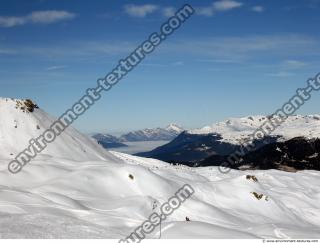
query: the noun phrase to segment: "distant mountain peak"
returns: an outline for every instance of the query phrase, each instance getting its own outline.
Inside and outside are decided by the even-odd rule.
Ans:
[[[110,146],[115,147],[120,147],[126,145],[122,143],[129,142],[152,141],[170,141],[177,137],[181,133],[185,130],[182,127],[176,124],[172,123],[164,128],[147,128],[140,130],[133,131],[125,134],[119,137],[116,137],[108,134],[104,134],[98,133],[92,136],[95,139],[101,144],[102,144],[106,147]]]
[[[174,123],[170,123],[165,129],[171,131],[176,131],[178,133],[182,133],[180,132],[184,131],[183,127]]]
[[[165,140],[169,141],[172,140],[178,136],[184,129],[180,126],[177,125],[173,123],[171,123],[165,128],[151,128],[134,131],[123,135],[119,138],[123,141],[133,142],[136,141],[156,141]]]

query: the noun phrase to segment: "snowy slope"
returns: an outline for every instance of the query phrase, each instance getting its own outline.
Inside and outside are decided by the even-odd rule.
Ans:
[[[5,170],[1,170],[0,209],[0,237],[23,237],[68,238],[72,237],[115,238],[123,237],[139,225],[153,212],[159,209],[153,209],[154,203],[161,205],[185,183],[191,184],[196,192],[193,197],[186,202],[166,221],[162,225],[162,238],[169,238],[296,238],[319,238],[320,214],[320,173],[312,171],[289,173],[278,171],[232,171],[226,175],[221,173],[214,167],[196,169],[182,166],[172,166],[166,163],[150,159],[145,159],[118,153],[114,153],[123,163],[92,161],[79,164],[68,160],[59,160],[35,161],[17,175],[9,175]],[[263,193],[268,199],[257,200],[251,192]],[[258,182],[246,179],[247,174],[256,175]],[[157,238],[159,234],[158,228],[149,238]],[[185,217],[189,217],[191,221],[186,223]],[[131,180],[129,174],[133,175],[135,179]]]
[[[29,140],[37,137],[45,131],[55,120],[55,119],[40,109],[36,109],[32,112],[24,111],[19,107],[17,107],[17,103],[23,103],[23,100],[0,98],[0,157],[5,158],[13,158],[20,152],[29,146]],[[55,143],[49,145],[41,154],[45,156],[64,158],[80,161],[102,159],[109,156],[104,149],[97,144],[94,140],[83,135],[71,127],[70,127],[56,139]]]
[[[14,175],[8,172],[7,165],[10,160],[7,154],[17,151],[25,146],[30,136],[37,135],[39,131],[33,129],[38,123],[43,130],[53,119],[40,109],[28,114],[14,109],[14,101],[7,101],[2,99],[0,105],[1,148],[0,167],[0,238],[123,238],[138,226],[152,213],[159,210],[161,204],[174,194],[185,183],[191,184],[196,193],[162,224],[162,238],[312,238],[320,238],[320,173],[315,171],[304,171],[296,173],[290,173],[272,170],[268,171],[232,171],[228,174],[221,174],[216,167],[196,168],[181,166],[174,166],[155,159],[147,159],[115,152],[110,153],[103,150],[89,139],[72,128],[67,131],[62,139],[56,141],[40,156],[35,159],[19,173]],[[159,238],[158,228],[148,237]],[[265,195],[261,200],[256,199],[252,192]],[[258,181],[248,180],[245,175],[255,175]],[[13,119],[18,121],[18,128],[14,128]],[[186,216],[190,218],[190,222],[185,221]]]
[[[186,131],[190,134],[206,134],[215,133],[219,134],[223,137],[221,141],[237,144],[251,134],[268,120],[267,116],[256,115],[258,116],[252,116],[240,118],[232,118],[228,120],[221,122],[216,123],[210,126],[207,126],[200,129],[197,129]],[[291,139],[295,137],[318,138],[320,137],[320,115],[310,115],[306,116],[298,115],[290,116],[289,115],[288,119],[271,134],[275,136],[279,135],[285,140]]]

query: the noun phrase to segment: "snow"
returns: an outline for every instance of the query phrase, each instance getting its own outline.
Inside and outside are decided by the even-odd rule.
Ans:
[[[223,137],[221,140],[229,143],[238,144],[245,139],[250,135],[251,135],[267,121],[267,116],[258,115],[256,116],[252,116],[240,118],[232,118],[225,121],[216,123],[210,126],[206,126],[199,129],[195,129],[187,131],[190,134],[219,134]],[[277,136],[281,136],[281,140],[286,140],[291,139],[295,137],[305,137],[311,139],[320,137],[320,115],[309,115],[305,116],[299,115],[295,115],[293,116],[289,116],[285,122],[274,131],[270,135]]]
[[[98,161],[91,161],[79,163],[75,161],[59,160],[44,161],[40,159],[35,160],[17,175],[11,175],[5,170],[1,170],[0,211],[2,216],[0,220],[0,236],[5,237],[41,237],[68,238],[76,236],[77,229],[79,238],[85,235],[89,238],[112,237],[124,237],[147,218],[153,212],[152,206],[155,201],[159,205],[164,202],[171,196],[185,183],[191,184],[197,193],[162,224],[162,238],[255,238],[259,237],[272,238],[319,238],[320,214],[320,176],[318,172],[308,171],[293,173],[278,171],[232,171],[226,175],[220,173],[216,167],[202,168],[192,168],[181,166],[174,166],[152,159],[145,159],[115,152],[114,154],[122,163]],[[268,199],[257,200],[251,192],[267,195]],[[246,179],[247,174],[256,175],[258,182]],[[149,237],[154,238],[159,234],[158,229]],[[134,180],[129,179],[128,174],[134,175]],[[185,217],[189,217],[192,221],[186,222]],[[23,232],[17,228],[24,228]]]
[[[171,123],[165,128],[148,128],[141,130],[134,131],[123,135],[119,138],[121,142],[126,142],[145,141],[158,141],[165,140],[169,141],[173,139],[179,135],[184,129],[181,127],[175,124]]]
[[[183,126],[180,126],[174,123],[172,123],[168,125],[165,129],[169,131],[176,132],[174,133],[178,134],[184,131],[185,130],[181,127]]]
[[[13,159],[17,154],[29,146],[29,140],[37,137],[43,133],[56,120],[41,109],[35,109],[33,113],[28,112],[24,112],[20,109],[16,109],[16,103],[20,100],[12,99],[0,98],[0,158],[9,158]],[[69,127],[56,140],[56,141],[43,151],[42,154],[51,157],[67,158],[79,161],[83,161],[101,159],[105,158],[107,155],[104,149],[98,145],[94,140],[83,135],[79,132],[71,127]]]
[[[6,169],[11,158],[10,153],[16,153],[25,148],[31,136],[36,136],[54,120],[39,108],[32,113],[24,113],[14,108],[14,101],[1,99],[0,104],[0,217],[0,238],[124,238],[129,234],[154,212],[159,210],[161,204],[165,202],[182,186],[187,183],[194,188],[195,194],[189,199],[162,224],[162,238],[320,238],[320,173],[316,171],[302,171],[294,173],[273,170],[265,171],[240,171],[232,170],[227,174],[221,174],[217,167],[192,168],[180,165],[174,166],[158,160],[138,157],[117,152],[109,152],[104,150],[90,139],[71,128],[32,161],[18,174],[12,174]],[[148,238],[158,238],[160,234],[158,227]],[[248,180],[246,175],[254,175],[258,181]],[[262,199],[258,200],[252,193],[263,194]],[[14,121],[17,120],[18,128],[15,128]],[[41,127],[40,131],[35,128],[37,124]],[[191,218],[189,222],[185,221],[186,217]]]

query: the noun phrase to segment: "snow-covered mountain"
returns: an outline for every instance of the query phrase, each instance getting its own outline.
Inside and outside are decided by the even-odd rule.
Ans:
[[[256,116],[251,116],[240,118],[232,118],[225,121],[216,123],[210,126],[207,126],[200,129],[196,129],[187,131],[187,133],[192,134],[204,135],[211,134],[218,134],[222,137],[221,141],[236,144],[240,143],[266,122],[270,118],[267,116],[258,115]],[[320,115],[309,115],[305,116],[299,115],[294,115],[288,117],[284,123],[271,133],[272,136],[279,136],[283,141],[288,140],[297,137],[316,138],[320,138]],[[270,119],[275,121],[275,118]]]
[[[169,141],[177,137],[180,133],[184,131],[185,130],[181,127],[175,124],[171,124],[166,127],[167,128],[162,128],[146,129],[130,132],[126,134],[125,134],[120,137],[121,141],[129,142],[144,141],[161,141],[159,140]]]
[[[298,170],[316,170],[320,171],[320,139],[317,138],[313,139],[309,139],[301,137],[298,137],[284,141],[267,144],[255,150],[247,152],[243,155],[238,155],[237,160],[233,159],[232,163],[228,163],[228,155],[213,155],[199,162],[197,166],[218,166],[225,162],[224,164],[231,168],[244,170],[261,169],[276,169],[294,172]]]
[[[26,106],[24,100],[0,99],[0,238],[124,238],[140,225],[152,214],[160,211],[161,206],[185,184],[190,184],[196,192],[190,197],[176,211],[161,222],[161,233],[158,225],[146,238],[223,238],[319,238],[320,216],[319,196],[320,192],[320,174],[316,171],[305,171],[294,173],[279,171],[253,171],[247,172],[232,170],[227,174],[221,174],[216,167],[191,168],[184,166],[175,166],[158,160],[143,158],[105,150],[93,140],[73,129],[69,128],[17,174],[10,174],[7,167],[12,157],[26,147],[29,139],[37,136],[55,120],[39,108]]]
[[[127,147],[127,145],[121,142],[124,142],[119,138],[115,136],[109,134],[103,133],[97,133],[92,136],[97,142],[105,148],[109,149],[110,148],[116,148],[123,147]]]
[[[249,116],[249,117],[229,119],[225,121],[216,123],[211,126],[207,126],[203,128],[191,130],[184,132],[171,142],[148,152],[138,154],[139,156],[150,157],[163,160],[170,162],[181,163],[192,166],[199,165],[217,165],[222,163],[222,161],[227,159],[228,155],[239,149],[242,143],[248,140],[251,135],[262,125],[269,119],[268,116]],[[256,150],[267,144],[281,143],[296,138],[300,138],[300,143],[313,143],[313,139],[320,138],[320,115],[310,115],[306,116],[296,115],[288,117],[285,122],[269,135],[262,140],[254,140]],[[319,168],[312,166],[302,168]],[[305,154],[305,157],[300,157],[306,159],[309,154]],[[279,161],[272,161],[276,164]],[[295,143],[297,147],[300,144]]]
[[[177,135],[184,131],[184,128],[183,127],[173,123],[169,124],[165,129],[166,130],[173,133]]]
[[[24,100],[4,98],[0,98],[0,157],[6,159],[15,157],[16,155],[29,146],[29,140],[40,136],[55,120],[54,118],[38,108],[28,110],[28,103]],[[41,154],[45,156],[58,158],[58,157],[82,161],[102,159],[107,155],[105,150],[93,140],[83,135],[73,128],[71,127],[65,130],[56,140],[56,142],[47,147]]]
[[[156,141],[170,141],[178,136],[182,132],[184,131],[183,128],[175,124],[171,124],[164,128],[146,129],[130,132],[119,137],[114,136],[109,134],[101,133],[97,133],[92,136],[95,140],[105,148],[108,149],[124,147],[127,147],[126,142],[133,142]]]

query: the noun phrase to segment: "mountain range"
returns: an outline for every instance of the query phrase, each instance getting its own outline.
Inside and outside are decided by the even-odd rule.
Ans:
[[[117,137],[112,135],[108,134],[97,133],[92,136],[97,142],[105,148],[107,149],[111,148],[126,147],[128,146],[122,142],[124,142],[124,141]]]
[[[174,124],[171,124],[164,128],[157,128],[149,129],[149,128],[141,130],[130,132],[121,136],[120,140],[127,142],[148,141],[158,141],[162,140],[166,141],[170,141],[178,136],[184,129],[178,125]]]
[[[269,116],[263,116],[259,115],[240,118],[234,118],[199,129],[190,130],[182,133],[172,141],[151,151],[137,154],[139,156],[149,157],[163,160],[172,163],[184,164],[190,166],[216,166],[224,164],[228,161],[228,156],[236,151],[241,149],[243,142],[249,139],[250,135],[269,119]],[[320,150],[318,145],[318,138],[320,138],[320,115],[314,115],[303,116],[299,115],[295,115],[287,118],[284,123],[269,135],[261,139],[253,140],[254,150],[240,157],[234,164],[229,166],[233,168],[286,169],[290,170],[303,169],[319,169],[319,158]],[[296,151],[299,151],[298,156]]]
[[[170,141],[178,136],[185,129],[175,124],[171,124],[164,128],[155,128],[151,129],[149,128],[141,130],[134,131],[124,134],[119,137],[113,136],[109,134],[101,133],[94,134],[92,137],[97,140],[100,144],[106,148],[113,148],[127,146],[127,145],[123,143],[129,142],[152,141]]]
[[[155,225],[153,231],[147,234],[148,238],[156,239],[161,238],[179,239],[184,238],[239,238],[243,239],[254,238],[320,238],[319,219],[320,172],[312,170],[306,170],[295,173],[273,170],[264,171],[258,170],[250,171],[232,170],[227,174],[221,173],[217,167],[189,167],[182,165],[175,165],[154,159],[144,158],[106,150],[93,139],[69,127],[35,157],[18,174],[13,174],[8,171],[8,163],[29,145],[30,139],[39,137],[56,119],[31,102],[24,100],[0,98],[0,238],[31,238],[96,239],[103,238],[124,239],[142,225],[150,216],[156,213],[164,216],[161,220],[161,225]],[[162,214],[163,205],[177,205],[172,198],[178,199],[177,195],[187,183],[194,191],[194,195],[179,202],[179,207],[172,213]],[[287,156],[299,158],[299,151],[292,150],[289,143],[280,145],[278,150],[291,152]],[[318,157],[313,152],[312,144],[304,144],[310,159]],[[309,116],[309,125],[317,129],[320,123]],[[214,139],[224,141],[223,133]],[[182,134],[190,136],[199,134],[185,132]],[[305,129],[299,125],[298,129]]]

